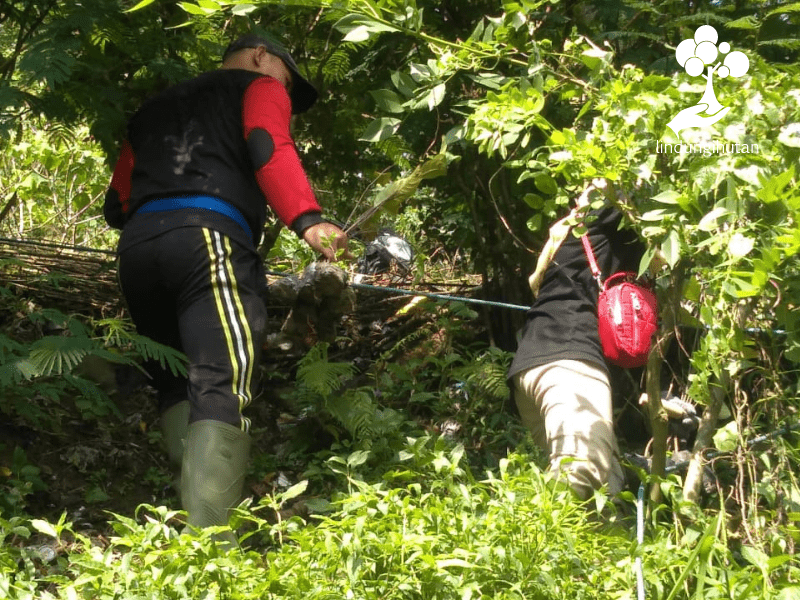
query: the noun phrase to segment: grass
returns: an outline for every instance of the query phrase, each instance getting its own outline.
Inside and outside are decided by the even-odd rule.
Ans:
[[[311,515],[275,520],[275,510],[291,505],[307,487],[302,481],[282,494],[266,496],[257,504],[239,508],[236,519],[243,534],[241,550],[225,551],[212,543],[213,529],[195,537],[178,533],[174,512],[162,507],[141,506],[135,518],[111,515],[114,534],[104,545],[74,530],[70,524],[17,517],[0,523],[0,596],[10,599],[266,599],[270,598],[335,599],[563,599],[588,598],[619,599],[636,597],[635,558],[641,556],[648,598],[771,598],[789,600],[800,597],[799,570],[794,556],[769,556],[752,547],[736,556],[726,546],[724,511],[676,526],[663,509],[654,511],[644,545],[635,544],[635,533],[619,515],[598,519],[598,507],[613,516],[600,495],[588,507],[580,504],[524,455],[510,453],[495,470],[477,474],[467,466],[463,447],[439,438],[408,438],[393,467],[380,473],[370,468],[366,451],[331,457],[327,463],[341,485],[331,503],[310,503]],[[47,563],[31,547],[35,538],[56,549],[57,558]]]

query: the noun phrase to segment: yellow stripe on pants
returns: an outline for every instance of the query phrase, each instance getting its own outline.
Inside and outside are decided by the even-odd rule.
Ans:
[[[226,340],[232,371],[231,393],[237,398],[240,414],[251,401],[251,388],[255,354],[252,333],[242,305],[237,282],[230,258],[232,251],[229,239],[218,232],[204,228],[203,232],[209,252],[211,279],[217,310]],[[242,416],[242,430],[249,431],[250,420]]]

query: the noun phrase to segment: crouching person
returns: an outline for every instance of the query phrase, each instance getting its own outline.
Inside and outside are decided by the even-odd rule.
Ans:
[[[335,259],[337,249],[347,254],[347,237],[341,229],[323,220],[290,134],[290,115],[306,111],[317,99],[317,91],[301,76],[288,52],[268,40],[251,34],[233,42],[223,56],[222,68],[176,85],[148,100],[131,119],[103,209],[108,224],[122,230],[118,247],[120,286],[138,332],[188,355],[188,379],[175,377],[155,365],[147,365],[158,393],[162,428],[190,529],[227,524],[230,509],[240,502],[250,446],[249,421],[242,412],[254,397],[267,313],[261,296],[266,283],[257,248],[270,206],[283,223],[328,259]],[[231,534],[225,541],[236,543]]]
[[[594,279],[580,239],[568,232],[545,269],[536,269],[543,274],[535,301],[528,313],[526,323],[520,333],[518,348],[509,371],[514,396],[522,421],[530,430],[534,439],[549,455],[549,469],[563,477],[579,498],[587,499],[604,485],[611,496],[622,490],[624,481],[612,419],[612,397],[608,370],[598,333],[597,306],[599,291],[598,282]],[[604,208],[589,213],[595,220],[587,219],[589,240],[602,273],[614,273],[621,270],[637,271],[644,248],[633,231],[619,227],[623,216],[614,208]]]

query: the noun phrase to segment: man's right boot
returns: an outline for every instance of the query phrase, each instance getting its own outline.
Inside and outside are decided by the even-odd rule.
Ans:
[[[181,479],[181,498],[183,507],[188,513],[188,529],[222,525],[228,525],[230,510],[240,502],[250,449],[250,436],[239,428],[219,421],[203,420],[189,424],[183,461]],[[232,547],[238,546],[236,537],[230,532],[220,536],[219,540]]]

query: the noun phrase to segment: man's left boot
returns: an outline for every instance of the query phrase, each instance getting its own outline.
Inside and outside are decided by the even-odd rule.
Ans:
[[[188,529],[228,524],[231,509],[237,505],[241,499],[243,484],[249,456],[250,438],[248,434],[235,426],[218,421],[202,420],[189,424],[183,460],[181,479],[181,499],[183,507],[188,513]],[[231,547],[239,545],[233,532],[219,535],[218,540]]]
[[[183,400],[174,404],[161,414],[160,420],[162,435],[169,460],[170,470],[172,474],[172,488],[176,494],[180,494],[180,483],[183,455],[188,431],[190,404],[188,400]]]

